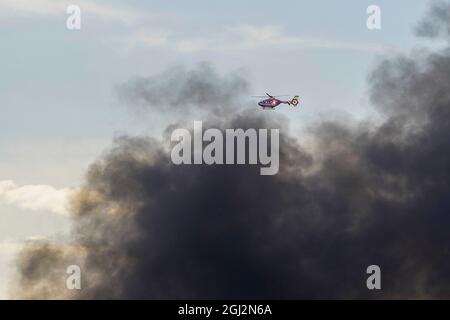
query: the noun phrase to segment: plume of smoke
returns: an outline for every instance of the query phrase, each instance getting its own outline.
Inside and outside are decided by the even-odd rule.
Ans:
[[[74,201],[73,208],[75,214],[74,243],[83,248],[83,274],[96,280],[79,292],[76,298],[395,298],[448,298],[450,259],[448,255],[450,211],[450,93],[450,53],[446,50],[423,57],[401,56],[381,63],[370,76],[372,102],[387,118],[379,127],[362,126],[355,130],[335,122],[324,122],[312,129],[315,141],[314,151],[302,149],[299,140],[282,131],[280,145],[280,174],[261,177],[253,166],[174,166],[162,144],[148,137],[124,137],[117,140],[110,152],[90,167],[85,184]],[[178,74],[180,80],[152,77],[152,88],[171,90],[174,97],[181,97],[189,92],[202,109],[205,97],[228,97],[233,93],[222,88],[248,87],[241,80],[225,85],[219,81],[204,86],[202,80],[192,82],[186,91],[188,75],[200,73],[206,79],[214,78],[214,71],[195,71]],[[50,273],[59,266],[59,254],[44,254],[40,248],[23,252],[25,264],[20,265],[21,275],[33,283],[21,282],[17,291],[20,298],[33,290],[33,297],[50,295],[37,284],[46,283],[48,273],[38,272],[46,266]],[[247,127],[259,128],[286,127],[286,120],[242,112],[237,112],[220,119],[214,118],[210,124],[220,128]],[[366,267],[372,264],[381,265],[384,289],[374,292],[365,287]],[[138,82],[126,89],[147,102],[150,108],[158,108],[146,94],[155,90],[142,90]],[[448,15],[448,7],[438,6],[439,15]],[[225,99],[220,102],[224,108],[233,101]],[[178,100],[174,99],[169,106],[179,108]],[[48,265],[49,257],[56,262]]]
[[[441,0],[434,0],[433,4],[430,8],[426,18],[421,21],[418,25],[416,29],[416,35],[429,38],[435,38],[441,36],[449,40],[450,34],[450,5],[447,1]]]
[[[172,68],[167,70],[161,74],[146,78],[138,77],[118,86],[119,96],[125,101],[130,103],[133,108],[139,107],[145,111],[160,112],[177,111],[187,113],[194,108],[197,110],[206,110],[209,114],[216,113],[221,115],[225,112],[228,113],[239,107],[243,97],[248,95],[248,82],[238,73],[231,74],[227,77],[223,77],[216,73],[210,64],[206,63],[201,63],[195,69],[187,70],[181,66]]]
[[[85,253],[83,248],[78,245],[69,245],[51,242],[44,240],[28,240],[15,260],[18,267],[17,286],[12,289],[12,293],[13,297],[19,297],[22,299],[67,299],[75,297],[74,292],[66,289],[66,270],[69,265],[78,264],[82,264]]]

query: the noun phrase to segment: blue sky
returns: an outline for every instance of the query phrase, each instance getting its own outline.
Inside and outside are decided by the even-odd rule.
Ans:
[[[360,98],[364,98],[365,77],[375,57],[383,54],[370,46],[380,46],[405,48],[411,46],[414,41],[410,31],[423,9],[423,4],[413,6],[407,1],[377,1],[382,10],[382,31],[369,31],[365,25],[366,16],[365,9],[373,2],[352,0],[342,3],[327,1],[281,1],[276,3],[268,1],[222,2],[217,1],[155,2],[131,1],[124,5],[116,1],[96,1],[102,6],[128,12],[133,18],[127,21],[84,12],[82,4],[82,30],[69,32],[65,27],[66,12],[37,13],[30,11],[10,10],[14,13],[1,18],[2,58],[0,64],[2,75],[0,82],[1,98],[0,102],[4,110],[3,139],[71,137],[108,137],[114,130],[128,130],[123,109],[110,107],[116,103],[113,86],[135,75],[151,75],[175,64],[191,65],[199,61],[209,61],[222,72],[242,68],[247,72],[255,95],[269,91],[285,93],[302,93],[306,116],[313,116],[318,110],[331,108],[360,111]],[[243,44],[228,50],[219,46],[214,40],[223,36],[227,29],[235,29],[234,33],[238,34],[247,27],[252,31],[261,31],[253,36],[262,39],[251,48]],[[339,43],[343,48],[331,48],[298,44],[278,44],[273,41],[264,41],[264,35],[274,29],[274,38],[287,37]],[[185,51],[175,48],[174,42],[190,42],[199,47],[197,51]],[[350,49],[352,45],[367,46],[367,49]],[[159,37],[163,44],[148,43]],[[42,1],[47,6],[57,1]]]
[[[291,118],[294,126],[300,127],[323,117],[341,113],[357,118],[365,117],[372,112],[368,103],[366,77],[375,62],[384,56],[407,50],[421,43],[410,32],[425,10],[427,1],[388,0],[311,1],[126,1],[0,0],[0,109],[0,181],[13,181],[15,186],[8,185],[14,192],[0,198],[0,274],[5,274],[16,248],[13,244],[30,237],[48,237],[66,233],[70,222],[66,216],[53,212],[52,206],[23,206],[17,196],[30,189],[20,187],[41,185],[31,190],[38,195],[49,189],[41,186],[51,186],[54,192],[78,186],[88,165],[110,144],[112,138],[119,134],[154,134],[172,120],[160,115],[140,122],[122,106],[113,87],[137,75],[150,76],[174,65],[192,66],[201,61],[209,61],[221,74],[240,69],[246,75],[251,86],[251,94],[258,95],[268,92],[275,94],[301,94],[301,111],[293,114],[291,110],[281,108],[277,110]],[[66,8],[69,3],[81,6],[82,30],[70,31],[66,28]],[[381,7],[382,30],[371,31],[366,28],[366,9],[371,3]],[[0,289],[0,297],[6,296],[4,284]],[[255,102],[255,113],[260,111]]]

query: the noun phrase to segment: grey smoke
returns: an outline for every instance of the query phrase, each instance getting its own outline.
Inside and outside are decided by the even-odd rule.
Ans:
[[[416,29],[416,35],[429,38],[443,37],[448,38],[450,37],[450,5],[447,1],[441,0],[434,0],[425,19],[422,20],[418,25]]]
[[[248,83],[242,75],[236,72],[226,76],[219,75],[209,63],[201,63],[194,69],[188,70],[182,66],[174,67],[166,70],[159,75],[148,77],[137,77],[125,83],[118,86],[118,91],[121,98],[128,103],[133,108],[139,108],[147,110],[163,112],[176,111],[188,114],[192,108],[204,110],[211,113],[218,113],[229,112],[239,107],[244,97],[248,96]]]
[[[274,113],[242,112],[231,112],[226,117],[210,119],[208,125],[223,128],[280,128],[280,174],[273,176],[260,176],[255,166],[174,166],[162,144],[149,137],[124,137],[115,141],[109,153],[91,166],[82,190],[74,200],[74,243],[83,249],[82,269],[88,279],[73,298],[171,298],[449,298],[450,276],[450,196],[450,50],[444,50],[420,56],[400,56],[380,63],[369,76],[372,103],[387,119],[379,126],[362,125],[356,129],[334,122],[324,122],[314,127],[314,149],[302,148],[302,137],[291,137],[285,129],[289,120],[273,117]],[[174,94],[166,107],[178,109],[183,95],[190,94],[202,109],[210,97],[223,97],[214,108],[234,104],[233,92],[245,92],[248,85],[243,79],[220,78],[212,68],[178,71],[178,77],[152,77],[150,81],[128,83],[125,91],[134,99],[142,100],[149,110],[162,110],[153,98],[156,89]],[[64,297],[61,283],[34,270],[41,270],[40,259],[52,270],[41,250],[28,250],[18,266],[20,272],[33,286],[19,285],[17,296],[48,297],[48,287],[55,297]],[[372,264],[380,265],[382,272],[382,291],[368,291],[365,285],[366,267]],[[444,17],[449,14],[449,6],[438,3],[431,11],[431,16]],[[203,76],[194,81],[187,80],[194,74]],[[47,288],[45,295],[39,288]]]

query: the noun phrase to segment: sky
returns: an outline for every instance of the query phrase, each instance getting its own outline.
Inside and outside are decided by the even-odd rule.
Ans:
[[[274,94],[300,95],[300,113],[283,107],[275,111],[289,117],[294,128],[299,132],[310,123],[327,117],[362,118],[376,115],[369,102],[366,84],[368,71],[381,58],[416,47],[418,42],[411,31],[425,10],[427,1],[371,1],[351,0],[344,3],[335,1],[170,1],[116,1],[0,0],[0,109],[0,298],[8,298],[8,283],[13,276],[13,259],[23,240],[39,238],[64,238],[69,232],[71,223],[64,206],[65,197],[78,188],[82,182],[87,168],[117,136],[143,134],[155,135],[172,120],[170,115],[147,116],[144,121],[129,112],[117,92],[117,86],[137,76],[152,76],[174,66],[190,67],[202,62],[209,62],[219,73],[238,72],[248,79],[251,95]],[[366,26],[366,8],[373,3],[381,8],[382,30],[368,30]],[[67,30],[66,25],[68,4],[78,5],[81,9],[81,30]],[[259,111],[255,100],[255,113]]]

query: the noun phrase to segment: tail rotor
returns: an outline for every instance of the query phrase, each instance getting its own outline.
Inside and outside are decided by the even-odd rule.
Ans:
[[[294,96],[290,102],[288,103],[293,106],[297,106],[299,102],[299,96]]]

